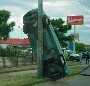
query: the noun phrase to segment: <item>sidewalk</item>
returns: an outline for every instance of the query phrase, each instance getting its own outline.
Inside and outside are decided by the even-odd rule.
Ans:
[[[27,74],[32,73],[30,74],[35,73],[38,71],[36,70],[27,70],[25,71],[21,71],[15,72],[5,73],[1,73],[0,76],[6,76],[4,75],[9,76],[14,76],[18,75]]]

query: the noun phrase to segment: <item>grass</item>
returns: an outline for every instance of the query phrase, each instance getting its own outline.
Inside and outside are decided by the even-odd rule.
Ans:
[[[88,66],[84,64],[84,65],[78,62],[72,61],[68,61],[67,64],[68,64],[69,72],[68,76],[77,75],[75,74],[80,74],[81,71],[86,67]]]
[[[7,68],[0,68],[0,73],[3,73],[1,74],[0,75],[0,86],[32,86],[30,85],[34,84],[47,81],[49,79],[47,78],[38,78],[36,73],[35,72],[26,74],[22,74],[14,75],[10,74],[12,75],[8,74],[4,74],[4,73],[9,72],[13,72],[27,70],[33,70],[34,69],[35,71],[36,67],[35,65],[31,66],[23,66],[19,67]]]
[[[0,77],[0,86],[32,86],[34,84],[48,81],[50,79],[46,78],[38,78],[36,74],[37,73],[31,73],[27,74],[24,74],[20,75],[22,74],[18,75],[14,75],[16,76],[11,75],[7,75],[1,74]],[[87,65],[83,65],[75,63],[77,65],[73,65],[71,62],[69,68],[69,74],[65,77],[75,75],[80,73],[82,69],[83,70]],[[2,70],[0,69],[1,72],[4,71],[2,72],[6,71],[10,71],[8,72],[12,71],[10,72],[16,71],[25,70],[29,70],[31,68],[31,69],[34,68],[35,70],[36,66],[30,67],[31,66],[25,66],[27,67],[24,66],[22,67],[16,67],[18,68],[14,67],[13,69],[11,68],[12,69],[8,68],[10,69],[6,68]]]
[[[81,63],[74,61],[67,61],[68,66],[72,66],[83,65]]]
[[[36,77],[36,74],[26,74],[22,75],[10,76],[0,76],[0,86],[31,86],[33,84],[45,81],[48,80],[46,78],[40,79]]]
[[[33,66],[20,66],[16,67],[4,68],[0,68],[0,73],[5,73],[14,72],[21,71],[32,70],[36,69],[36,65],[31,65]]]
[[[76,65],[74,66],[69,66],[68,69],[69,67],[69,72],[68,76],[77,75],[75,74],[80,74],[81,71],[86,67],[88,66],[86,65]]]

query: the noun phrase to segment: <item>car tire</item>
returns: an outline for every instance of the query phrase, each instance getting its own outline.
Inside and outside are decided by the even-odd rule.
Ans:
[[[70,61],[73,61],[74,60],[73,56],[70,56]]]

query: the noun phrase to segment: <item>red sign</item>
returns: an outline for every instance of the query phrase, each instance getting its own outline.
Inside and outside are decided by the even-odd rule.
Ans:
[[[67,16],[67,24],[76,25],[82,25],[83,23],[83,16]]]

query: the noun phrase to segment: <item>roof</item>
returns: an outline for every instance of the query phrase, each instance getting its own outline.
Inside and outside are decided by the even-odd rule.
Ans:
[[[30,44],[29,40],[26,38],[22,39],[16,38],[10,38],[6,40],[0,40],[0,44],[21,44],[26,45]]]

